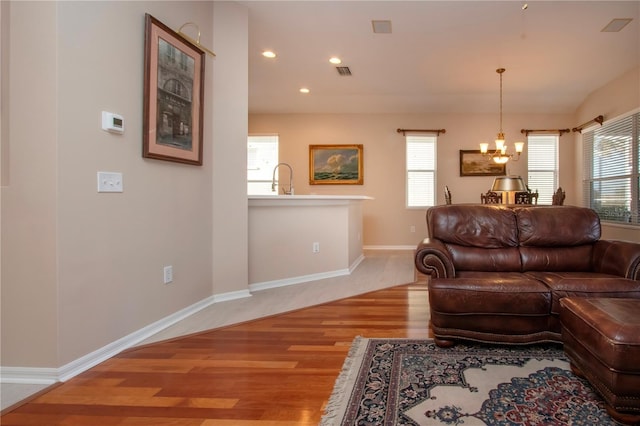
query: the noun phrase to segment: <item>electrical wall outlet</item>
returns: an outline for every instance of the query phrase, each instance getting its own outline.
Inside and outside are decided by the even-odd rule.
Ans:
[[[320,251],[320,246],[319,242],[314,242],[312,248],[312,252],[315,253],[319,253]]]
[[[410,227],[410,231],[411,233],[415,233],[416,232],[416,228],[415,225],[411,225]]]
[[[172,282],[173,280],[173,270],[171,265],[169,266],[165,266],[163,269],[164,284],[168,284]]]

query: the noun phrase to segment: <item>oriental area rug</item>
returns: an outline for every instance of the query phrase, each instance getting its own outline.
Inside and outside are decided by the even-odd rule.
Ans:
[[[568,360],[559,345],[521,346],[516,347],[458,343],[452,348],[438,348],[432,340],[390,339],[370,339],[359,337],[354,340],[321,422],[321,426],[356,425],[463,425],[616,425],[606,412],[604,402],[587,382],[571,373]]]

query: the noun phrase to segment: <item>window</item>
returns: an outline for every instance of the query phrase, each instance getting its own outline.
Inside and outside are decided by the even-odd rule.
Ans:
[[[271,187],[273,176],[273,171],[278,162],[278,135],[250,135],[248,138],[247,161],[247,174],[248,186],[247,191],[248,195],[270,195],[274,194]],[[278,179],[277,173],[275,178]]]
[[[638,224],[638,185],[639,175],[638,166],[640,138],[639,134],[640,120],[640,113],[635,113],[608,123],[594,129],[583,133],[584,155],[584,170],[583,193],[586,205],[597,211],[602,220],[607,221]]]
[[[552,197],[558,185],[558,151],[559,135],[530,135],[527,140],[528,158],[528,178],[527,183],[530,190],[539,193],[538,204],[552,204]]]
[[[407,202],[407,207],[425,207],[435,205],[435,186],[436,164],[436,148],[437,136],[433,135],[407,135],[406,140]]]

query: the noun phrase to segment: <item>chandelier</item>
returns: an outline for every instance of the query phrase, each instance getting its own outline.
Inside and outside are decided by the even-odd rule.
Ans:
[[[502,126],[502,75],[505,71],[504,67],[496,70],[500,77],[500,130],[497,135],[497,139],[495,141],[495,146],[496,148],[494,152],[488,152],[489,143],[480,143],[480,150],[483,156],[493,159],[494,162],[500,164],[504,164],[511,160],[516,161],[519,159],[524,147],[524,142],[516,142],[514,143],[516,154],[507,154],[507,147],[505,143],[505,138]]]

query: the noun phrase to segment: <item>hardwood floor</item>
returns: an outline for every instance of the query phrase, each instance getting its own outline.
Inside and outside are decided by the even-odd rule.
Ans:
[[[421,282],[376,291],[316,306],[131,349],[85,372],[4,415],[0,419],[1,425],[89,425],[94,426],[121,425],[250,426],[292,425],[301,426],[318,424],[352,341],[356,336],[429,338],[427,286]]]

